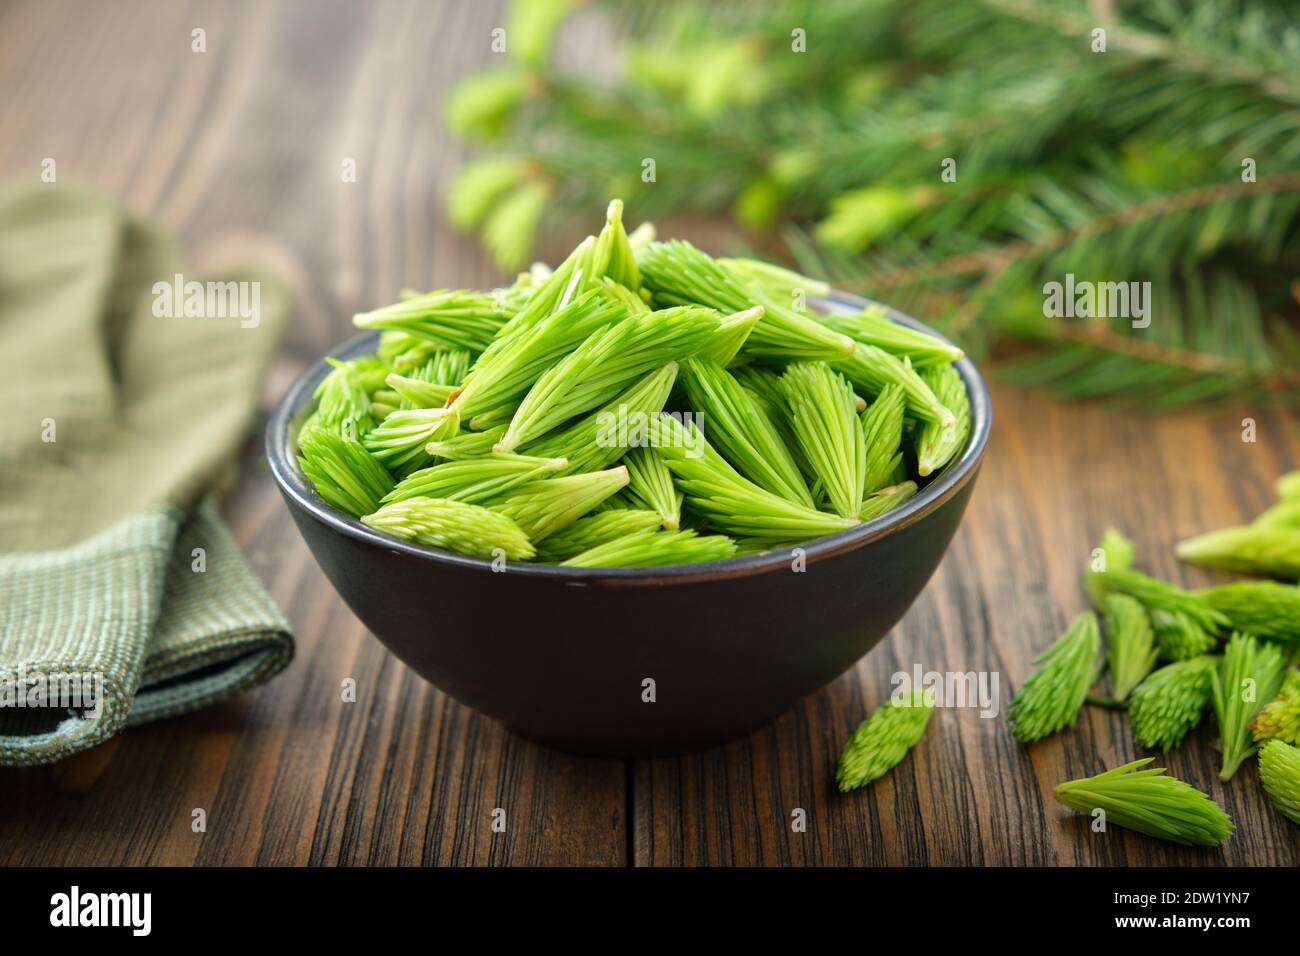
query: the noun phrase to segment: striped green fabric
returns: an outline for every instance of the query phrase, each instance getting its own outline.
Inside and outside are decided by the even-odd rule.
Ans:
[[[257,388],[281,327],[286,302],[275,285],[257,278],[260,308],[257,324],[223,316],[159,316],[155,283],[169,281],[182,271],[172,243],[92,190],[74,186],[34,184],[0,190],[0,455],[0,765],[46,764],[102,741],[126,726],[193,710],[262,683],[288,665],[294,648],[285,619],[248,567],[218,515],[213,496],[255,411]]]

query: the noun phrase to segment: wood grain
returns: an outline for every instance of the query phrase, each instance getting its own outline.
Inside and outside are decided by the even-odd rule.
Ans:
[[[635,864],[1051,865],[1296,864],[1300,859],[1300,832],[1267,805],[1252,760],[1228,784],[1221,784],[1210,721],[1160,763],[1222,802],[1238,829],[1222,850],[1182,849],[1118,830],[1100,835],[1052,800],[1054,785],[1149,754],[1135,750],[1124,714],[1087,707],[1076,729],[1027,747],[1010,737],[1004,715],[984,720],[972,709],[938,711],[921,743],[896,771],[862,792],[840,796],[832,781],[839,748],[864,714],[887,698],[897,671],[990,671],[1000,674],[1002,708],[1030,672],[1030,663],[1086,605],[1081,573],[1106,526],[1115,525],[1134,536],[1140,566],[1177,582],[1198,587],[1229,578],[1180,565],[1172,556],[1172,542],[1201,530],[1241,521],[1270,502],[1273,476],[1300,465],[1300,431],[1292,417],[1258,411],[1150,417],[998,390],[993,437],[970,509],[935,577],[898,628],[851,672],[758,734],[717,751],[678,760],[640,762],[633,777]],[[1258,442],[1242,443],[1241,419],[1248,414],[1258,421]],[[806,810],[807,832],[791,832],[792,811]]]
[[[442,132],[439,101],[454,78],[487,63],[489,32],[503,17],[500,3],[297,2],[273,3],[16,3],[0,9],[0,176],[37,178],[44,157],[54,157],[60,179],[90,179],[178,234],[198,266],[253,262],[282,275],[292,287],[298,307],[267,389],[276,396],[298,370],[350,333],[350,316],[362,306],[392,299],[402,286],[489,285],[501,280],[473,243],[449,232],[440,206],[449,175],[465,151]],[[299,656],[288,673],[242,701],[122,735],[106,762],[98,751],[56,770],[6,771],[0,777],[0,863],[100,863],[623,864],[626,859],[626,768],[621,762],[583,760],[534,746],[427,686],[367,635],[312,562],[271,481],[256,436],[244,448],[241,480],[225,509],[237,538],[295,626]],[[358,702],[343,704],[339,687],[346,676],[357,681]],[[207,53],[191,52],[191,30],[206,29]],[[194,834],[190,821],[196,807],[207,813],[207,832]],[[356,160],[357,183],[342,181],[343,160]],[[505,833],[492,833],[495,808],[506,811]]]
[[[1053,785],[1135,756],[1123,716],[1089,709],[1075,731],[1026,748],[1011,740],[1003,719],[981,719],[972,709],[940,712],[917,750],[890,776],[858,795],[837,795],[832,774],[840,745],[867,710],[884,700],[896,669],[997,672],[1002,710],[1039,652],[1084,605],[1079,572],[1105,526],[1113,523],[1135,537],[1143,567],[1191,585],[1215,578],[1177,564],[1170,547],[1177,538],[1249,516],[1268,504],[1273,476],[1300,465],[1300,430],[1292,417],[1249,409],[1158,418],[999,390],[993,439],[969,514],[934,580],[891,637],[848,674],[750,738],[699,756],[628,763],[571,758],[518,738],[423,683],[368,636],[317,570],[283,507],[252,436],[225,511],[254,568],[293,620],[299,658],[276,682],[225,706],[135,731],[57,768],[0,772],[0,863],[313,864],[1111,864],[1300,863],[1300,832],[1267,807],[1250,764],[1228,786],[1218,784],[1211,728],[1168,758],[1170,769],[1221,798],[1239,829],[1223,851],[1183,850],[1119,831],[1097,834],[1051,801]],[[391,299],[400,287],[491,286],[501,280],[474,244],[448,231],[441,202],[451,174],[467,153],[441,129],[439,103],[454,78],[491,63],[487,33],[504,20],[500,2],[128,2],[104,4],[58,1],[0,3],[0,176],[38,177],[43,158],[56,158],[60,177],[92,180],[177,233],[198,266],[253,262],[283,276],[298,307],[266,389],[269,402],[299,369],[348,334],[351,312]],[[601,45],[578,33],[564,51],[594,60]],[[711,247],[722,243],[718,230],[687,223],[684,233]],[[1259,442],[1241,442],[1242,416],[1258,418]],[[357,703],[342,702],[339,682],[351,676],[358,684]],[[191,30],[207,30],[207,53],[190,51]],[[358,182],[341,181],[343,160],[356,160]],[[506,810],[506,833],[490,830],[493,809]],[[791,831],[794,809],[806,811],[807,832]],[[193,810],[206,811],[207,832],[192,832]]]

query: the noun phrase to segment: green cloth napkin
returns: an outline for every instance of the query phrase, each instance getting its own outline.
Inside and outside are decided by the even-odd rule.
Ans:
[[[218,298],[185,318],[184,297],[169,310],[161,284],[205,280],[185,273],[174,245],[149,225],[129,218],[115,203],[84,187],[41,183],[0,189],[0,705],[0,765],[46,764],[105,740],[123,727],[199,708],[266,681],[289,664],[294,649],[287,623],[233,544],[212,501],[255,412],[258,387],[284,320],[286,299],[274,283],[250,275],[222,277],[221,281],[246,282],[243,313]],[[75,692],[76,682],[60,675],[82,675],[94,695],[40,705],[39,687]]]

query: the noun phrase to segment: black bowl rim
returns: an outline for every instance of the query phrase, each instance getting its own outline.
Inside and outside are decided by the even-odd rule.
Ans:
[[[309,366],[296,378],[272,412],[267,426],[266,449],[271,471],[283,494],[316,520],[342,534],[359,541],[430,562],[489,573],[545,578],[573,586],[694,584],[721,578],[745,577],[789,568],[791,549],[786,548],[709,562],[645,568],[578,568],[510,561],[503,570],[495,570],[490,560],[405,542],[376,532],[358,520],[337,511],[320,498],[301,473],[290,445],[290,432],[295,421],[330,368],[324,359]],[[923,519],[959,492],[976,475],[992,428],[992,406],[987,384],[973,362],[967,356],[954,363],[966,386],[971,406],[971,431],[966,448],[908,502],[884,515],[853,528],[797,545],[809,564],[855,550]],[[811,305],[828,304],[856,311],[879,303],[834,290],[826,296],[809,299]],[[329,357],[344,359],[354,357],[379,337],[373,330],[354,337],[330,352]],[[892,320],[950,342],[947,338],[912,317],[880,303]]]

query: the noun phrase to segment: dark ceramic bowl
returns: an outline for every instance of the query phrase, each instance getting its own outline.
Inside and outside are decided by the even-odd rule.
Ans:
[[[987,386],[970,360],[956,364],[968,389],[973,414],[969,445],[911,500],[883,517],[804,545],[806,570],[796,574],[788,550],[699,564],[643,569],[584,569],[518,563],[494,572],[489,561],[396,541],[331,508],[317,496],[296,465],[294,438],[317,385],[330,369],[323,361],[308,369],[290,388],[270,419],[267,446],[271,469],[298,527],[322,569],[351,609],[395,655],[443,691],[527,736],[562,749],[592,754],[627,756],[684,752],[727,742],[762,725],[841,674],[882,639],[914,602],[947,549],[971,494],[990,430],[991,410]],[[347,342],[332,355],[347,359],[375,351],[375,332]],[[858,311],[866,302],[838,294],[812,303],[819,311]],[[921,323],[891,310],[893,320],[928,331]]]

